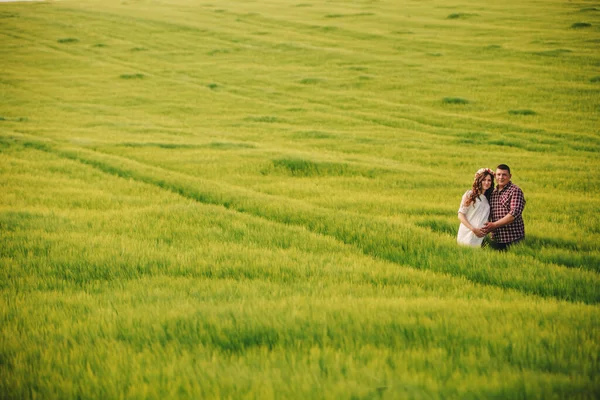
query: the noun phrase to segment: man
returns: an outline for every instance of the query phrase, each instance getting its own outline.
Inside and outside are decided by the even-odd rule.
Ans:
[[[525,206],[525,199],[522,190],[517,186],[511,182],[511,176],[510,168],[504,164],[500,164],[497,168],[495,174],[497,185],[491,195],[490,204],[491,209],[489,220],[484,226],[482,230],[486,233],[491,233],[492,240],[490,244],[492,248],[503,251],[524,239],[525,234],[524,223],[522,217],[522,213]]]

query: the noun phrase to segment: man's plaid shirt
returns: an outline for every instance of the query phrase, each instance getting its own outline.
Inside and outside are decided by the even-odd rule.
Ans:
[[[502,190],[498,190],[497,186],[491,194],[490,208],[491,206],[490,219],[491,222],[496,222],[505,216],[510,213],[514,217],[514,221],[495,230],[492,234],[492,239],[499,243],[509,243],[524,238],[525,234],[524,223],[522,218],[522,214],[526,202],[522,190],[510,181]]]

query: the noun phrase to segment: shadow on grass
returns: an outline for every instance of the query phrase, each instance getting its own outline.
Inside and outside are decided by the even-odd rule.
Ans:
[[[324,82],[324,80],[319,78],[305,78],[301,80],[300,81],[301,84],[309,85],[316,84]]]
[[[522,245],[516,251],[520,254],[531,256],[545,263],[549,263],[571,268],[579,268],[596,272],[600,272],[600,255],[592,253],[595,249],[591,246],[582,244],[576,241],[552,237],[543,237],[535,235],[527,235]]]
[[[571,26],[572,29],[576,29],[587,28],[593,26],[589,23],[585,22],[575,22],[577,23],[573,23]]]
[[[373,178],[383,172],[375,169],[363,168],[356,166],[342,163],[322,162],[316,162],[309,160],[294,158],[280,158],[272,161],[272,165],[262,170],[263,175],[267,175],[273,173],[281,173],[295,177],[335,176],[359,176]]]
[[[532,247],[536,248],[549,247],[566,249],[573,250],[580,250],[580,244],[577,242],[560,238],[544,237],[533,235],[527,235],[527,244]]]
[[[455,237],[458,233],[458,228],[460,223],[457,218],[457,222],[451,223],[444,219],[427,219],[416,222],[416,225],[430,230],[437,233],[448,234]]]
[[[464,98],[458,97],[446,97],[442,99],[442,102],[445,104],[464,105],[468,104],[471,102],[470,101]]]
[[[29,119],[26,117],[20,117],[12,118],[0,116],[0,121],[4,121],[23,122],[27,122]]]
[[[273,116],[260,116],[258,117],[247,117],[243,120],[251,122],[269,123],[273,123],[282,122],[284,121],[280,118]]]
[[[550,50],[538,52],[533,52],[532,54],[534,55],[550,57],[557,57],[565,54],[572,53],[572,50],[566,49],[557,49],[553,50]]]
[[[243,143],[223,142],[214,142],[207,144],[197,144],[175,143],[144,142],[129,142],[120,144],[121,146],[135,148],[152,147],[156,147],[166,149],[198,149],[202,148],[223,149],[241,149],[256,148],[256,146],[252,144]]]
[[[538,114],[534,111],[529,109],[518,109],[516,110],[509,110],[508,113],[512,115],[520,115],[527,116],[532,115],[536,115]]]
[[[487,144],[490,139],[490,134],[483,132],[466,132],[460,134],[460,136],[456,139],[456,143],[461,144]]]
[[[336,136],[325,132],[313,130],[314,131],[299,131],[293,134],[292,137],[296,139],[326,139],[335,138]]]
[[[447,16],[447,19],[465,19],[477,16],[480,14],[472,13],[452,13]]]
[[[57,40],[58,43],[66,44],[71,43],[75,43],[79,42],[79,39],[75,38],[62,38]]]
[[[146,76],[140,73],[135,73],[137,74],[124,74],[120,75],[120,78],[123,79],[142,79]]]

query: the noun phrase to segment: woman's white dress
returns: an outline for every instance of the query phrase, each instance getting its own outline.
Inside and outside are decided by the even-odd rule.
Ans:
[[[479,196],[478,200],[467,207],[465,204],[473,190],[468,190],[463,196],[458,212],[464,214],[471,225],[476,228],[481,228],[488,220],[490,209],[489,203],[486,197],[482,195]],[[478,237],[469,229],[461,223],[458,231],[457,242],[462,245],[476,247],[480,247],[484,239]]]

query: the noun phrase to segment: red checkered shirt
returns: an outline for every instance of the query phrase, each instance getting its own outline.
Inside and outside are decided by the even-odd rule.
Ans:
[[[524,223],[522,218],[522,214],[526,202],[522,190],[510,181],[502,190],[498,190],[498,187],[495,188],[491,195],[490,205],[491,209],[489,218],[491,222],[496,222],[508,214],[511,214],[514,218],[513,222],[496,229],[492,234],[492,239],[499,243],[509,243],[524,238],[525,234]]]

